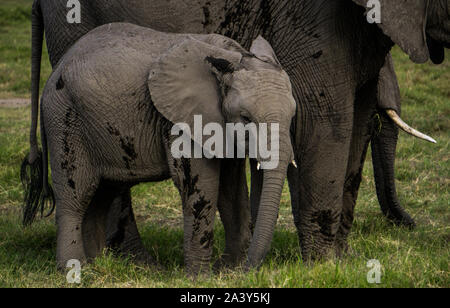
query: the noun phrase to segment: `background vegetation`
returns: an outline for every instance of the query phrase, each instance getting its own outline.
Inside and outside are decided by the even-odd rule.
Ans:
[[[404,101],[404,117],[409,123],[436,138],[439,144],[431,145],[402,134],[399,145],[397,165],[397,184],[401,202],[417,221],[418,227],[412,231],[392,226],[382,217],[375,194],[373,175],[369,154],[356,211],[356,221],[350,238],[351,254],[343,259],[330,261],[309,266],[301,263],[297,238],[293,224],[287,187],[284,191],[279,222],[270,254],[260,272],[244,274],[237,271],[204,277],[196,281],[187,278],[183,269],[181,205],[176,190],[170,182],[141,185],[133,189],[134,206],[140,230],[146,247],[163,266],[161,270],[137,266],[125,260],[115,258],[107,254],[83,269],[81,286],[86,287],[378,287],[367,283],[367,260],[378,259],[384,268],[380,287],[449,287],[449,223],[450,215],[449,206],[450,166],[449,162],[450,94],[450,64],[448,60],[440,67],[429,64],[415,65],[396,48],[394,54]],[[19,181],[19,166],[28,149],[28,136],[30,108],[0,108],[0,287],[69,287],[64,276],[55,270],[55,233],[54,218],[44,219],[30,228],[23,228],[20,223],[22,191]],[[30,85],[30,14],[31,0],[0,0],[0,98],[28,97]],[[222,226],[217,223],[215,240],[215,258],[219,256],[224,247],[224,234]],[[51,69],[44,54],[42,86]]]

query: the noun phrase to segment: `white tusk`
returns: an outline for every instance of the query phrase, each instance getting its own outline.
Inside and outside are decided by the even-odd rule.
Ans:
[[[403,121],[397,113],[396,111],[389,109],[387,110],[386,111],[387,115],[389,116],[396,125],[407,133],[418,138],[425,140],[429,142],[437,144],[436,143],[438,142],[436,140],[418,131],[411,127]]]
[[[261,168],[261,164],[259,161],[257,165],[257,170],[260,170]]]
[[[294,161],[293,159],[292,164],[295,168],[298,168],[297,164],[295,160]]]

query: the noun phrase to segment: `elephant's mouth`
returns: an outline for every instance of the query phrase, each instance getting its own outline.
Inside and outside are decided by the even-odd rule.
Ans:
[[[450,48],[450,0],[434,0],[430,1],[430,5],[428,10],[428,14],[426,30],[427,43],[431,60],[436,64],[441,64],[445,59],[445,48]]]
[[[434,64],[441,64],[444,62],[445,58],[445,48],[449,48],[450,47],[450,43],[443,43],[433,39],[434,38],[428,37],[427,39],[427,43],[430,55],[430,58]]]

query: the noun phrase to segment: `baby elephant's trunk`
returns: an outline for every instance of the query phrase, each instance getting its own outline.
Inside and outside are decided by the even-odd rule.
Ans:
[[[289,127],[286,123],[290,123],[290,119],[281,121],[273,121],[276,123],[285,123],[280,125],[279,138],[279,149],[276,154],[279,162],[274,169],[264,170],[263,183],[259,206],[253,238],[248,254],[248,258],[246,266],[247,269],[259,267],[264,259],[270,248],[278,215],[283,187],[285,182],[288,166],[294,159],[292,147],[290,140]],[[274,132],[270,131],[269,137]]]

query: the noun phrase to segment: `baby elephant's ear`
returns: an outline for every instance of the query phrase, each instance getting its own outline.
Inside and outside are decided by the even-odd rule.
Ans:
[[[149,74],[148,86],[153,103],[156,108],[163,116],[174,124],[185,123],[190,127],[192,135],[194,131],[194,116],[202,115],[203,127],[209,123],[218,123],[223,126],[225,121],[223,116],[221,103],[222,99],[218,82],[207,59],[214,58],[223,59],[231,63],[240,63],[242,57],[240,53],[229,51],[189,38],[163,55]]]
[[[253,42],[250,51],[252,53],[260,59],[264,61],[268,61],[274,64],[280,65],[280,63],[270,43],[261,36],[258,36]]]

